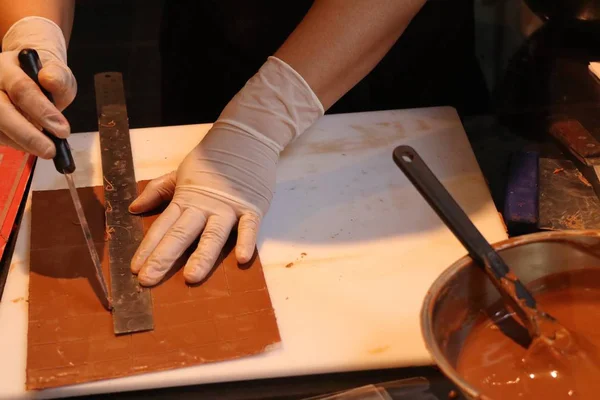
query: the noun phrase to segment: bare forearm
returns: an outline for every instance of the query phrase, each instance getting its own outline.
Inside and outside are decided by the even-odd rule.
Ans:
[[[74,13],[74,0],[0,0],[0,38],[4,36],[8,30],[14,23],[23,18],[29,16],[40,16],[52,20],[60,26],[68,44],[71,32]]]
[[[423,5],[426,0],[316,0],[305,17],[275,55],[290,65],[304,78],[321,101],[326,111],[331,106],[374,68],[394,44]]]

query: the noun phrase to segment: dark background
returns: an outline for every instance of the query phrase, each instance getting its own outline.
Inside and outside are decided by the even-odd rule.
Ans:
[[[79,0],[76,4],[75,20],[68,53],[68,62],[78,81],[78,94],[74,102],[65,111],[74,132],[97,131],[93,78],[94,73],[113,71],[123,72],[131,128],[207,122],[213,122],[224,105],[284,40],[311,4],[309,0],[282,1],[278,0],[259,0],[248,2],[233,0],[181,0],[168,2],[164,0]],[[328,113],[350,112],[443,105],[453,105],[463,117],[488,112],[489,96],[474,52],[474,31],[473,0],[432,0],[427,3],[400,40],[374,71],[331,108]]]
[[[161,125],[160,103],[161,93],[160,87],[161,71],[159,47],[159,34],[164,0],[132,0],[128,1],[110,0],[78,0],[76,4],[75,19],[68,54],[68,62],[78,82],[78,91],[76,99],[65,111],[73,132],[98,131],[94,89],[94,73],[115,71],[123,73],[131,128]]]

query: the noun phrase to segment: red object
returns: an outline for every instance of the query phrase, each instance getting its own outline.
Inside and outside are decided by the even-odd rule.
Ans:
[[[36,157],[8,147],[0,146],[0,258],[1,258],[14,226],[17,213],[23,197],[28,180],[33,170],[33,165]]]

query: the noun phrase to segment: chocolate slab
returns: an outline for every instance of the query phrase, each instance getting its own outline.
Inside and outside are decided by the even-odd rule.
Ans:
[[[85,245],[68,190],[33,192],[29,300],[29,323],[27,347],[27,390],[37,390],[232,359],[262,353],[281,339],[258,255],[247,265],[238,266],[234,253],[235,235],[231,236],[210,276],[201,284],[190,286],[185,283],[181,268],[196,244],[190,248],[163,282],[152,289],[155,324],[154,331],[120,336],[114,336],[111,315],[103,309],[95,293],[96,287],[91,261]],[[102,187],[78,189],[103,266],[105,277],[109,280],[108,247],[105,241],[104,202]],[[159,214],[144,216],[144,230],[148,229]],[[139,182],[140,191],[148,182]]]

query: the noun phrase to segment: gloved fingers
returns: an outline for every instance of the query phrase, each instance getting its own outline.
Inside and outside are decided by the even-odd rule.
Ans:
[[[231,215],[214,215],[210,216],[207,222],[206,227],[202,233],[198,247],[190,257],[185,265],[183,274],[185,279],[188,283],[197,283],[203,280],[207,276],[214,266],[223,248],[236,221],[236,216],[232,213]]]
[[[149,182],[142,193],[129,205],[129,212],[136,214],[150,211],[156,208],[165,202],[170,201],[173,197],[176,185],[176,171],[172,171]]]
[[[139,282],[145,286],[149,286],[157,284],[172,267],[176,260],[179,259],[192,243],[200,234],[206,224],[207,218],[205,212],[192,208],[188,208],[182,212],[181,216],[171,227],[153,251],[141,269],[138,275]]]
[[[181,217],[181,209],[178,204],[172,202],[156,220],[149,229],[133,257],[131,263],[131,269],[134,274],[138,273],[148,258],[174,223]]]
[[[39,73],[38,78],[41,85],[52,94],[56,108],[63,111],[75,98],[77,91],[77,82],[69,67],[61,63],[53,62],[45,63]]]
[[[238,233],[236,246],[235,250],[238,263],[244,264],[250,261],[254,253],[256,245],[256,241],[261,220],[259,216],[253,213],[242,214],[238,226]]]
[[[67,138],[70,133],[70,126],[66,119],[56,107],[45,96],[35,82],[34,82],[17,66],[6,67],[7,71],[2,72],[7,74],[2,79],[4,89],[12,102],[22,113],[27,115],[34,122],[42,126],[51,133],[60,138]]]
[[[20,113],[15,107],[5,92],[0,91],[0,130],[7,137],[27,152],[45,159],[50,159],[54,157],[56,150],[53,142],[41,132]]]
[[[0,146],[5,146],[10,147],[17,150],[25,152],[25,150],[19,145],[7,136],[4,133],[0,132]]]

